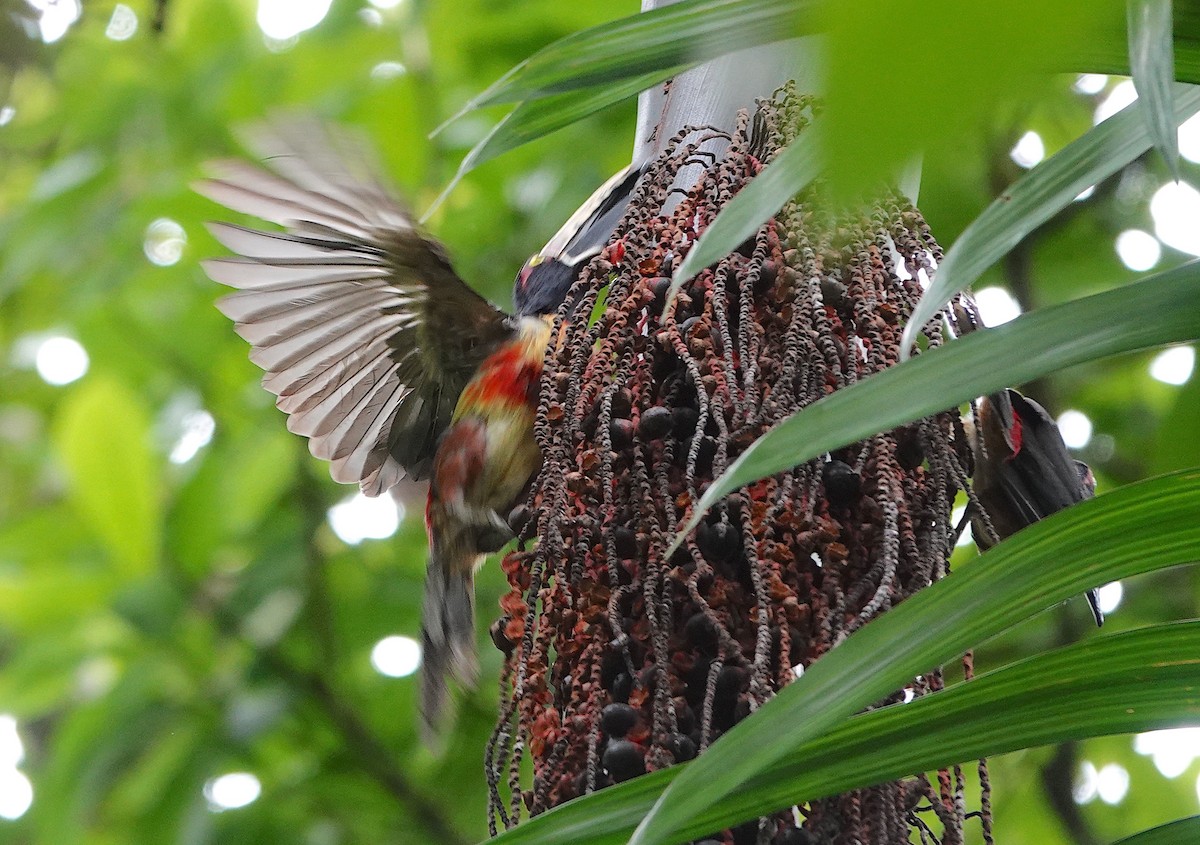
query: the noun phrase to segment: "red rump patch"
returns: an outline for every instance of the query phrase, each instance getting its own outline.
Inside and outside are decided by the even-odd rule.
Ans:
[[[1020,416],[1014,410],[1013,419],[1013,424],[1010,433],[1010,439],[1012,446],[1014,456],[1020,452],[1022,446],[1023,430],[1023,426]]]
[[[479,419],[470,418],[457,421],[448,429],[436,454],[431,480],[430,503],[427,507],[427,528],[430,516],[430,506],[435,496],[445,503],[460,502],[464,496],[466,486],[482,472],[487,443],[485,423]]]

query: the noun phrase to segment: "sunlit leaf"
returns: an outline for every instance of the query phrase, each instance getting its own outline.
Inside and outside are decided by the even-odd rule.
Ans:
[[[160,534],[161,505],[158,472],[152,448],[149,415],[137,396],[118,382],[100,377],[86,380],[64,400],[55,436],[59,453],[71,477],[70,495],[81,515],[108,549],[114,562],[126,575],[147,570],[155,564]]]
[[[1071,203],[1082,191],[1110,176],[1148,150],[1153,142],[1139,104],[1135,103],[1094,128],[1022,177],[971,223],[947,253],[909,321],[902,340],[901,355],[906,358],[917,333],[955,293],[968,287],[988,268],[1011,250],[1034,230]],[[1181,122],[1200,110],[1200,87],[1179,85],[1175,89],[1175,120]]]
[[[1174,53],[1172,35],[1172,0],[1127,0],[1128,36],[1131,75],[1143,107],[1142,113],[1155,146],[1162,152],[1175,176],[1179,179],[1179,155],[1177,127],[1173,105]]]

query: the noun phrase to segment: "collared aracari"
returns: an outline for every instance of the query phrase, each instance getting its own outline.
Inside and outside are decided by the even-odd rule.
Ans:
[[[413,218],[383,177],[368,146],[349,134],[304,117],[263,124],[249,135],[248,144],[264,166],[234,160],[211,163],[210,178],[196,185],[198,192],[230,209],[275,223],[286,231],[268,232],[225,223],[210,224],[215,238],[238,256],[205,261],[204,268],[214,281],[239,289],[216,303],[251,347],[250,359],[266,371],[262,385],[276,396],[291,431],[308,437],[311,454],[329,461],[334,480],[359,484],[365,495],[378,496],[405,477],[431,480],[425,519],[430,547],[423,605],[422,718],[426,739],[433,738],[447,700],[447,674],[469,685],[477,678],[472,577],[488,552],[498,550],[513,534],[504,518],[541,463],[533,432],[536,390],[552,330],[554,314],[587,261],[607,244],[641,172],[629,167],[606,182],[519,273],[514,288],[515,316],[502,312],[472,290],[455,272],[443,247],[418,229]]]

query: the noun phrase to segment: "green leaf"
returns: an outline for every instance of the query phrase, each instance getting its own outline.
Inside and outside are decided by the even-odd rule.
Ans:
[[[1029,313],[999,327],[974,333],[838,391],[790,417],[755,441],[704,493],[672,543],[669,555],[698,523],[705,511],[734,490],[876,433],[886,431],[1010,385],[1023,383],[1069,366],[1115,354],[1200,337],[1200,261],[1193,262],[1124,287]],[[1130,314],[1153,314],[1153,319],[1130,319]]]
[[[56,433],[56,446],[71,479],[70,496],[81,515],[108,550],[122,574],[131,575],[149,571],[157,556],[161,526],[160,487],[155,457],[152,450],[149,415],[138,396],[118,382],[100,377],[86,380],[63,401]]]
[[[943,664],[1016,623],[1100,583],[1194,561],[1200,553],[1200,468],[1128,486],[1061,512],[1022,531],[988,551],[978,561],[927,588],[863,627],[812,665],[802,677],[722,737],[670,784],[630,841],[630,845],[664,845],[696,815],[828,732],[844,719],[907,683],[910,678]]]
[[[1129,57],[1133,81],[1143,107],[1142,112],[1150,135],[1166,160],[1175,178],[1179,180],[1179,156],[1177,126],[1173,109],[1174,47],[1172,36],[1172,0],[1128,0],[1127,10]]]
[[[811,33],[819,4],[816,0],[685,0],[679,3],[637,14],[571,34],[536,52],[467,104],[460,113],[500,103],[519,101],[654,74],[658,82],[683,69],[727,53]]]
[[[807,186],[819,173],[822,138],[818,124],[807,128],[790,144],[759,172],[750,183],[722,208],[718,215],[691,248],[674,275],[665,308],[669,308],[678,289],[703,269],[729,254],[770,219],[793,197]]]
[[[1021,661],[905,705],[895,705],[856,716],[764,770],[720,802],[706,808],[673,835],[679,838],[696,838],[791,805],[922,772],[1042,744],[1176,726],[1196,719],[1200,673],[1200,622],[1153,627],[1094,639]],[[674,767],[646,778],[639,778],[553,810],[499,837],[496,845],[528,845],[563,842],[590,845],[624,842],[659,793],[687,767]],[[1146,654],[1155,654],[1155,664],[1147,666]]]
[[[465,175],[485,163],[511,150],[580,120],[609,106],[633,97],[662,79],[658,73],[617,82],[613,84],[522,102],[497,123],[488,134],[469,151],[460,164],[456,174],[427,210],[422,219],[428,218],[444,201]],[[671,75],[683,68],[671,69]]]
[[[1133,836],[1121,839],[1113,845],[1191,845],[1200,840],[1200,816],[1192,816],[1143,831]]]
[[[901,346],[902,360],[908,357],[917,333],[959,291],[968,287],[987,269],[1010,251],[1028,235],[1073,201],[1080,192],[1113,174],[1149,149],[1153,141],[1141,113],[1141,105],[1135,103],[1094,128],[1022,177],[970,224],[946,255],[938,268],[931,285],[921,298],[905,330]],[[1175,118],[1180,123],[1200,110],[1200,87],[1175,86]]]

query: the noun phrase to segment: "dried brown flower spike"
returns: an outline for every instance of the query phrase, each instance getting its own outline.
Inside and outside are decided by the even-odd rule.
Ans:
[[[768,427],[826,395],[896,363],[904,322],[941,252],[918,211],[893,193],[856,213],[830,213],[810,194],[790,204],[754,238],[684,287],[665,321],[659,317],[670,272],[719,210],[811,118],[813,102],[785,91],[742,122],[719,161],[696,154],[711,130],[685,130],[647,173],[608,249],[586,269],[559,315],[562,334],[542,377],[536,434],[545,461],[529,502],[531,545],[504,560],[512,591],[503,600],[502,640],[508,652],[502,684],[503,710],[486,754],[493,825],[513,826],[523,804],[532,815],[587,792],[692,758],[859,626],[945,574],[952,543],[951,505],[968,474],[953,445],[954,411],[881,435],[739,491],[708,515],[680,553],[662,558],[676,527],[704,487]],[[918,804],[931,805],[943,843],[961,842],[965,801],[962,773],[943,772],[936,787],[923,779],[858,791],[714,835],[712,841],[728,843],[907,842],[911,829],[931,836]],[[703,164],[700,179],[667,215],[662,212],[681,167]],[[533,787],[524,791],[518,777],[525,753],[532,757]],[[917,695],[941,685],[933,674],[912,683]],[[930,347],[943,343],[940,322],[923,332]]]

